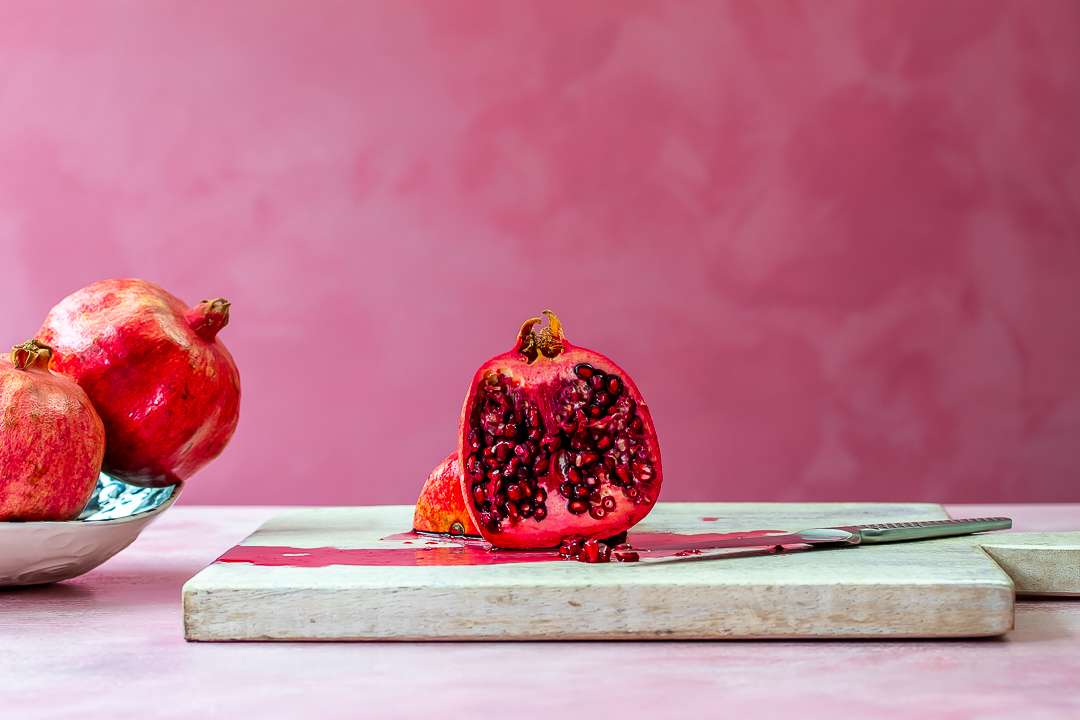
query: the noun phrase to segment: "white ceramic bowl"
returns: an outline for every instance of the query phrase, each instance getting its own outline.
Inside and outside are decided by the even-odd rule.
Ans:
[[[0,587],[46,583],[70,579],[97,567],[132,543],[143,528],[172,505],[180,494],[183,484],[162,488],[143,488],[129,485],[102,474],[89,505],[77,520],[65,522],[0,522]]]

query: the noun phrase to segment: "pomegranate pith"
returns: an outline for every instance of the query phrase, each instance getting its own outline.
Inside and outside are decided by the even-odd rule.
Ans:
[[[105,449],[105,434],[102,422],[86,394],[71,379],[51,373],[48,367],[51,349],[40,341],[30,341],[14,348],[10,355],[0,356],[0,521],[65,521],[75,519],[87,504],[96,486]]]
[[[468,511],[483,537],[495,546],[507,548],[556,548],[566,536],[601,539],[620,534],[646,516],[658,497],[662,481],[660,451],[650,413],[631,377],[604,355],[567,343],[557,316],[545,310],[550,325],[536,333],[537,317],[525,322],[513,349],[486,362],[475,374],[461,413],[458,453],[463,460],[462,491]]]

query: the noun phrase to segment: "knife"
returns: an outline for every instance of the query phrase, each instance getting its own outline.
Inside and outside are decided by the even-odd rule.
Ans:
[[[863,545],[949,537],[1012,528],[1011,518],[991,517],[987,518],[956,519],[899,523],[886,523],[810,529],[795,532],[707,541],[694,541],[651,549],[633,547],[633,552],[643,553],[754,547],[769,547],[789,545]]]

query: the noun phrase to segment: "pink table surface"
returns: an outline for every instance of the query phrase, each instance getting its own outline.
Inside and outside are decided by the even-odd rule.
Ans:
[[[0,590],[0,718],[294,717],[351,718],[608,718],[734,717],[811,719],[852,715],[879,718],[1080,718],[1080,599],[1022,599],[1017,604],[1016,629],[1003,638],[935,641],[783,641],[504,643],[188,643],[182,639],[180,593],[182,584],[281,508],[181,506],[168,511],[123,553],[84,577],[49,586]],[[1080,505],[949,505],[954,517],[1004,515],[1014,518],[1016,531],[1080,530]]]

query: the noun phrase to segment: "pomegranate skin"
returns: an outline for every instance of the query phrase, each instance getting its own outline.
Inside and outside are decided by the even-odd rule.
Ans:
[[[105,433],[102,421],[86,394],[71,379],[50,373],[48,348],[30,341],[0,359],[0,521],[66,521],[75,519],[88,503],[96,486],[105,448]]]
[[[227,324],[229,303],[222,299],[203,301],[192,308],[154,283],[138,279],[116,279],[97,282],[71,294],[50,311],[37,337],[54,348],[52,369],[75,380],[84,389],[103,419],[107,441],[103,471],[134,486],[161,487],[184,482],[220,454],[232,436],[239,418],[240,382],[235,362],[216,333]]]
[[[454,451],[433,470],[425,483],[415,508],[413,526],[415,531],[432,534],[458,536],[481,536],[468,513],[461,489],[461,468],[458,452]]]
[[[464,401],[459,428],[459,455],[462,459],[462,492],[469,513],[484,539],[503,549],[557,548],[565,537],[605,539],[618,535],[642,520],[654,506],[663,480],[659,445],[650,413],[631,377],[610,359],[596,352],[567,343],[556,315],[545,310],[550,326],[533,333],[538,317],[525,322],[513,349],[484,363],[476,372]],[[582,389],[596,376],[603,387]],[[514,466],[514,455],[523,462]],[[507,441],[511,449],[498,447]],[[493,470],[504,474],[493,478]]]

